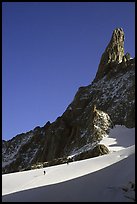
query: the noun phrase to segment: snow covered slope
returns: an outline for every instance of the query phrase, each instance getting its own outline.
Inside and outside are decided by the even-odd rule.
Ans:
[[[49,201],[58,202],[78,202],[82,201],[89,202],[124,202],[133,201],[135,196],[134,194],[135,172],[135,141],[135,128],[129,129],[123,126],[118,125],[110,131],[109,137],[103,138],[100,144],[104,144],[111,148],[112,148],[109,154],[84,160],[72,162],[68,164],[63,164],[55,166],[42,169],[38,169],[22,172],[8,174],[2,175],[2,188],[3,202],[23,202],[21,201],[30,202],[51,202]],[[45,176],[43,173],[44,169],[46,172]]]

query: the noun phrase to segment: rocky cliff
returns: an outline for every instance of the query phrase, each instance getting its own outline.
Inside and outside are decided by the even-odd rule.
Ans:
[[[113,31],[111,39],[102,56],[99,65],[96,76],[92,83],[87,86],[81,87],[78,90],[71,104],[69,104],[62,116],[57,118],[55,122],[51,123],[49,121],[42,127],[37,127],[29,132],[18,135],[10,140],[2,142],[2,161],[3,173],[12,172],[30,168],[34,164],[41,162],[49,163],[55,159],[71,157],[75,158],[82,153],[90,151],[90,156],[96,156],[100,155],[100,152],[108,153],[104,146],[104,151],[101,150],[102,146],[98,146],[98,142],[109,133],[110,128],[117,124],[124,125],[129,128],[135,127],[135,59],[132,60],[129,53],[124,54],[124,34],[123,29],[119,28]],[[96,154],[99,149],[101,151]]]

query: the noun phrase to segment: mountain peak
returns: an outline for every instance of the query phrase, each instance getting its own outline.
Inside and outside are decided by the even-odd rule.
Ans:
[[[99,65],[98,70],[96,75],[95,80],[97,80],[101,78],[107,73],[109,69],[109,65],[112,64],[117,64],[121,62],[122,62],[124,55],[124,41],[125,37],[124,32],[122,28],[117,28],[113,31],[111,39],[103,54],[102,55]]]
[[[123,29],[119,28],[114,30],[110,41],[101,59],[95,83],[79,88],[73,100],[69,105],[64,113],[60,116],[52,123],[48,122],[42,127],[38,126],[29,132],[20,134],[7,141],[2,141],[2,173],[10,173],[18,171],[28,170],[41,164],[45,167],[60,164],[66,162],[68,157],[69,158],[76,160],[97,156],[108,153],[110,150],[101,144],[103,138],[108,137],[109,133],[113,126],[119,125],[123,125],[126,127],[131,128],[135,127],[135,59],[131,59],[129,53],[124,54],[124,34]]]

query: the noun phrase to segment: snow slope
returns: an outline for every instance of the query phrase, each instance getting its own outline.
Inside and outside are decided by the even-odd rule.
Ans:
[[[126,128],[125,126],[121,125],[117,125],[112,129],[111,130],[109,134],[109,136],[104,137],[100,142],[100,144],[105,144],[111,152],[120,150],[133,145],[135,144],[135,128]]]
[[[133,201],[131,198],[135,196],[133,191],[130,186],[130,182],[135,182],[135,144],[135,128],[129,129],[123,126],[117,126],[111,130],[109,137],[102,139],[101,144],[105,144],[111,150],[109,154],[101,156],[79,161],[73,162],[68,164],[63,164],[55,166],[48,167],[43,169],[38,169],[27,171],[14,173],[10,174],[6,174],[2,176],[2,201],[5,202],[50,202],[50,201],[57,202],[79,202],[83,201],[88,202],[126,202]],[[46,171],[46,175],[43,174],[44,169]],[[128,190],[123,190],[125,186]]]

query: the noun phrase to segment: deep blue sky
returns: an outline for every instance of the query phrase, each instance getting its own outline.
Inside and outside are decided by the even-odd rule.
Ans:
[[[48,120],[51,122],[55,121],[58,116],[61,116],[73,99],[79,87],[89,85],[93,80],[97,71],[101,56],[110,40],[112,33],[115,28],[122,27],[125,33],[125,52],[129,52],[133,58],[135,55],[135,3],[133,2],[75,2],[29,2],[15,2],[7,3],[2,3],[2,138],[6,140],[10,139],[18,134],[32,130],[37,126],[43,126]]]

